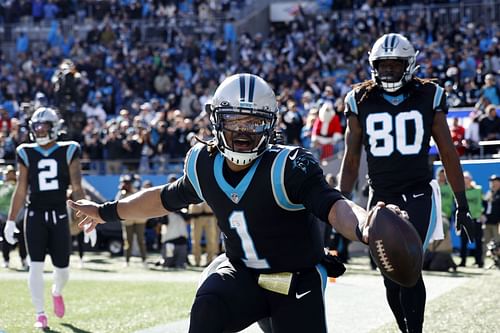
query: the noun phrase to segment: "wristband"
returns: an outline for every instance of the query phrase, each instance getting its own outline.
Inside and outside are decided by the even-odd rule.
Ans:
[[[467,211],[470,209],[469,208],[466,196],[465,191],[460,191],[462,192],[456,192],[454,193],[457,209],[460,212]]]
[[[101,219],[105,221],[106,222],[118,222],[122,221],[117,212],[118,199],[114,201],[105,203],[100,205],[98,209],[99,214]]]

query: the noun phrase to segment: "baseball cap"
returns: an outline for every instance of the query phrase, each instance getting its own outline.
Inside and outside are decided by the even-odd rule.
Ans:
[[[498,175],[494,174],[490,176],[489,180],[491,181],[500,180],[500,175]]]

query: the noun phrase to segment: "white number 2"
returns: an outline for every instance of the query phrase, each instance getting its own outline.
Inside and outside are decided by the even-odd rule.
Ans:
[[[231,228],[235,229],[237,233],[241,240],[242,246],[243,251],[246,258],[247,259],[243,259],[247,267],[258,269],[264,269],[269,267],[267,260],[259,258],[255,249],[254,243],[248,231],[247,226],[246,219],[243,211],[235,211],[230,215],[229,220]]]
[[[400,112],[395,117],[395,128],[393,125],[393,117],[388,113],[378,113],[368,115],[366,122],[366,129],[368,136],[368,140],[370,147],[370,151],[373,156],[390,156],[396,148],[402,155],[418,154],[420,152],[424,134],[423,121],[421,113],[417,111]],[[415,131],[415,137],[413,142],[408,142],[407,133],[409,126],[413,126]],[[394,135],[391,134],[394,128]],[[396,138],[395,144],[394,137]]]
[[[58,175],[57,162],[53,159],[43,159],[38,162],[38,167],[39,171],[38,178],[40,191],[59,190],[59,185],[57,177]]]

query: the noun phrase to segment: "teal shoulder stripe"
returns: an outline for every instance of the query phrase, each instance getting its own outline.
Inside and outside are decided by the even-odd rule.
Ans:
[[[17,148],[17,153],[19,157],[23,160],[25,166],[28,167],[29,167],[29,160],[26,152],[24,148],[24,145],[22,145]]]
[[[295,204],[290,201],[286,192],[284,181],[284,177],[286,160],[291,151],[295,149],[300,149],[295,147],[284,147],[278,154],[275,158],[271,170],[271,178],[273,194],[277,204],[283,209],[292,211],[304,209],[304,206],[300,204]]]
[[[358,114],[358,110],[355,98],[355,92],[356,91],[352,90],[346,95],[345,100],[345,104],[349,106],[350,111],[355,114]]]
[[[444,92],[444,89],[441,87],[437,85],[436,84],[436,89],[433,102],[433,109],[436,109],[439,105]]]
[[[199,143],[192,147],[186,158],[185,172],[189,180],[193,186],[198,196],[201,200],[205,201],[203,197],[196,169],[197,161],[199,154],[204,146],[204,144]]]
[[[71,143],[67,149],[66,154],[67,163],[68,165],[70,164],[72,159],[73,159],[74,154],[77,149],[77,144],[75,143]]]

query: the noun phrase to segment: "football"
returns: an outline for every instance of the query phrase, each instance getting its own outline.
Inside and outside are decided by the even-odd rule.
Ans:
[[[388,278],[402,286],[407,287],[411,287],[415,285],[420,275],[423,263],[423,247],[419,236],[413,225],[405,219],[399,216],[388,207],[376,207],[373,209],[369,223],[369,244],[370,254],[383,274]]]

